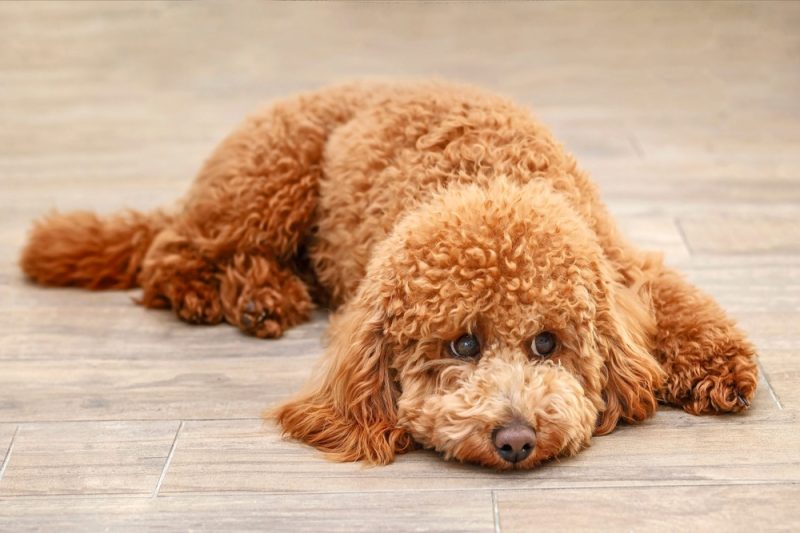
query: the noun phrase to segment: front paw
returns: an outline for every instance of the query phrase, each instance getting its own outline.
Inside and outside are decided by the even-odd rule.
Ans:
[[[688,413],[696,415],[708,413],[715,413],[738,412],[749,408],[757,387],[757,371],[754,364],[752,369],[742,370],[722,375],[707,375],[692,385],[689,396],[683,405],[683,409]]]
[[[670,365],[664,369],[669,373],[667,381],[661,392],[662,399],[668,402],[681,407],[688,413],[697,415],[711,413],[739,412],[749,408],[756,392],[758,377],[755,351],[745,340],[730,342],[697,354],[685,353],[672,358]]]

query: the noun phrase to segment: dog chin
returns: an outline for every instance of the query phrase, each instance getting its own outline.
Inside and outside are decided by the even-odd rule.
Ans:
[[[529,469],[551,458],[575,454],[588,444],[596,424],[598,409],[583,393],[583,388],[575,377],[555,365],[519,366],[496,360],[486,362],[485,367],[475,372],[472,377],[455,390],[446,394],[417,396],[415,401],[401,401],[402,425],[418,443],[441,453],[445,459],[477,464],[500,470]],[[502,443],[496,440],[497,431],[517,426],[528,433],[530,445],[525,457],[503,458]]]
[[[517,462],[511,462],[501,457],[492,438],[493,429],[501,424],[482,423],[469,427],[460,422],[458,432],[453,431],[454,427],[444,421],[439,428],[435,428],[425,436],[416,434],[415,440],[426,448],[432,449],[441,454],[445,460],[474,464],[501,471],[531,469],[553,458],[574,455],[589,444],[593,426],[587,423],[580,426],[565,427],[562,420],[554,420],[552,424],[540,423],[534,431],[536,436],[536,444],[530,456]],[[587,405],[586,421],[596,418],[596,411]]]

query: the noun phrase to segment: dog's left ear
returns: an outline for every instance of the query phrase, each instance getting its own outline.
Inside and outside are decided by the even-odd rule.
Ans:
[[[642,421],[652,415],[657,407],[656,394],[665,376],[663,371],[652,355],[652,347],[655,329],[655,320],[643,301],[634,289],[613,282],[606,304],[599,308],[597,328],[597,343],[601,356],[604,360],[605,382],[603,389],[605,409],[601,412],[595,434],[602,435],[613,431],[620,419],[630,422]]]
[[[341,461],[364,460],[373,464],[386,464],[392,462],[396,453],[410,449],[414,442],[405,431],[397,428],[397,388],[390,375],[390,357],[385,343],[382,312],[376,308],[378,298],[363,292],[338,312],[331,325],[331,343],[323,361],[305,392],[279,407],[273,414],[282,426],[285,434],[305,442]]]

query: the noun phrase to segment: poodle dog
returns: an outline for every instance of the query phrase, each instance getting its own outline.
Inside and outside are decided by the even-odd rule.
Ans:
[[[128,212],[101,218],[90,213],[53,214],[34,225],[20,265],[29,278],[44,285],[73,285],[94,289],[143,287],[142,305],[172,309],[183,320],[200,325],[226,321],[255,336],[272,338],[308,318],[314,302],[334,309],[327,352],[305,391],[271,412],[285,432],[339,460],[385,464],[416,446],[433,448],[447,458],[503,469],[526,469],[554,457],[575,454],[595,436],[611,432],[620,421],[638,422],[653,414],[659,401],[676,405],[693,414],[740,411],[748,407],[757,387],[756,352],[718,304],[661,262],[660,256],[638,250],[623,239],[588,176],[528,111],[500,97],[475,88],[441,82],[360,82],[326,88],[282,101],[250,117],[214,151],[178,208],[146,214]]]

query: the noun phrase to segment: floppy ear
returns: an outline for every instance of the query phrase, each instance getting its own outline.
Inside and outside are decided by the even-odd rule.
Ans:
[[[331,326],[331,342],[322,364],[304,392],[276,409],[274,415],[282,426],[284,433],[315,447],[339,461],[363,460],[375,464],[386,464],[392,462],[396,453],[408,451],[414,442],[405,431],[396,427],[397,419],[396,402],[398,391],[390,376],[390,362],[384,341],[382,313],[371,308],[376,305],[366,297],[361,297],[346,305],[333,320]]]
[[[607,306],[598,313],[597,344],[605,365],[605,384],[603,388],[605,407],[599,418],[595,434],[602,435],[613,431],[620,419],[629,422],[643,421],[654,413],[657,406],[656,394],[665,377],[664,372],[653,356],[653,341],[656,321],[634,289],[614,283]]]

